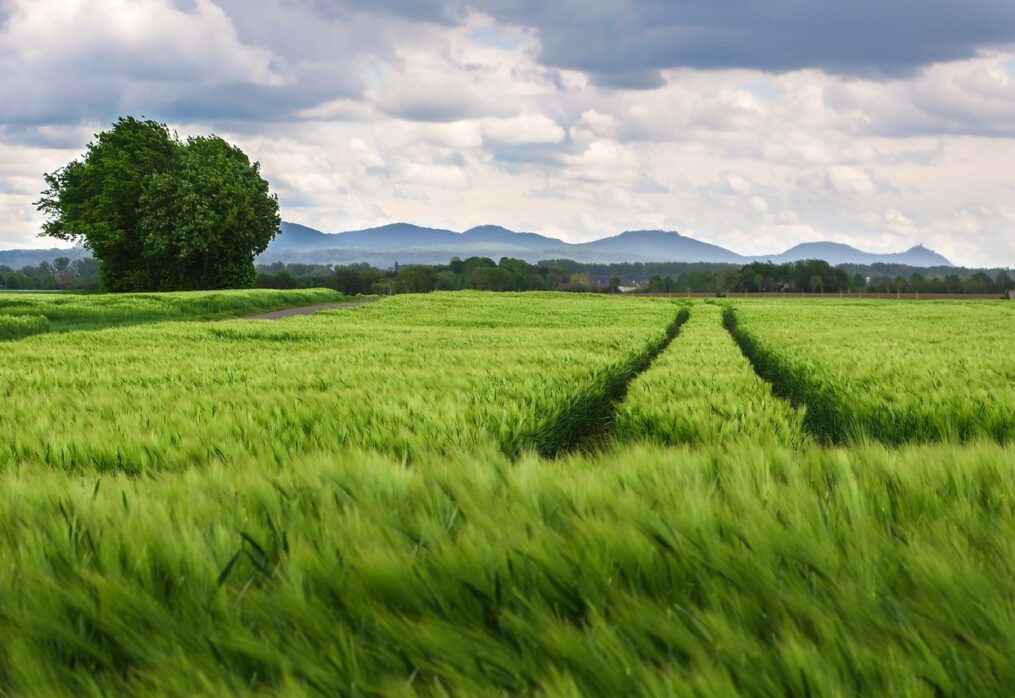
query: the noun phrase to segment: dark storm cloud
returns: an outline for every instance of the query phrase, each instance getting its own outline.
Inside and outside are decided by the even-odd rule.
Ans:
[[[219,86],[204,87],[187,90],[175,98],[162,101],[158,107],[159,117],[173,121],[184,122],[210,120],[217,122],[255,120],[260,123],[291,119],[294,111],[315,106],[334,96],[334,92],[312,85],[302,89],[290,87],[275,87],[245,84],[228,84]]]
[[[554,0],[213,0],[174,0],[173,7],[210,31],[198,45],[174,51],[174,42],[194,32],[181,19],[157,47],[136,31],[155,36],[167,13],[159,11],[147,26],[126,28],[90,45],[87,37],[103,27],[61,27],[66,35],[19,36],[16,32],[39,31],[46,23],[14,24],[14,19],[34,5],[26,0],[0,0],[0,93],[14,97],[0,101],[0,123],[29,125],[105,121],[127,111],[183,121],[226,119],[256,122],[298,118],[299,112],[336,99],[363,100],[384,70],[399,70],[399,49],[423,32],[462,23],[472,9],[490,15],[501,24],[533,28],[540,40],[539,60],[548,67],[581,70],[605,88],[649,89],[662,85],[661,69],[679,67],[703,69],[748,68],[775,72],[806,68],[863,76],[902,76],[929,63],[972,56],[980,49],[1015,42],[1015,0],[837,0]],[[423,96],[419,85],[399,95],[384,94],[383,110],[410,120],[445,121],[471,115],[473,105],[450,87]],[[258,55],[247,50],[268,55],[258,72],[244,73],[243,65],[259,65]]]
[[[0,124],[24,127],[16,130],[28,137],[32,127],[88,121],[105,123],[124,113],[144,114],[157,119],[181,121],[225,120],[261,122],[295,118],[296,113],[334,99],[359,97],[363,92],[364,63],[383,60],[390,56],[390,43],[383,30],[392,20],[361,14],[344,22],[323,20],[316,8],[285,0],[218,0],[214,3],[174,0],[168,7],[157,1],[138,3],[135,15],[149,21],[109,30],[98,12],[88,12],[90,26],[70,27],[65,17],[48,28],[37,17],[44,9],[25,1],[6,7],[0,2],[0,93],[17,98],[0,100]]]
[[[444,0],[282,0],[283,4],[299,7],[311,7],[322,15],[334,19],[344,19],[356,13],[365,12],[387,14],[417,21],[428,21],[448,24],[460,21],[464,16],[464,6],[461,2]]]
[[[470,7],[503,22],[537,30],[541,41],[541,61],[548,66],[586,71],[603,87],[647,89],[662,85],[659,70],[681,67],[700,69],[746,68],[774,72],[811,68],[831,73],[877,78],[903,76],[931,63],[972,57],[981,49],[1015,43],[1015,3],[1010,0],[773,0],[500,0],[428,0],[420,2],[392,0],[287,0],[288,4],[310,7],[327,18],[345,18],[357,13],[383,13],[409,20],[452,24],[466,17]]]
[[[548,65],[588,72],[602,84],[638,88],[654,86],[652,75],[665,68],[685,67],[701,69],[748,68],[774,72],[813,68],[832,73],[877,77],[904,75],[930,63],[971,57],[980,49],[1015,42],[1015,3],[1010,0],[770,0],[637,0],[594,2],[578,0],[476,0],[476,7],[502,21],[538,29],[542,44],[541,60]]]

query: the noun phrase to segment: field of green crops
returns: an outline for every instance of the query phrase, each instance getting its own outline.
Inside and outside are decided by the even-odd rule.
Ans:
[[[695,306],[688,323],[681,328],[681,340],[676,343],[630,385],[626,398],[617,410],[616,437],[622,441],[650,440],[669,445],[687,444],[706,446],[743,438],[776,442],[785,445],[800,445],[805,437],[801,422],[802,412],[773,396],[769,386],[758,377],[735,343],[731,341],[722,323],[722,310],[719,306],[701,303]]]
[[[956,441],[985,438],[1007,441],[1015,440],[1015,304],[986,302],[900,304],[892,302],[833,302],[794,305],[791,313],[783,303],[748,302],[728,312],[727,319],[735,323],[737,337],[759,370],[782,395],[808,407],[808,426],[817,434],[836,442],[866,438],[886,443]]]
[[[998,302],[688,301],[572,294],[459,292],[385,298],[368,305],[273,321],[187,322],[186,311],[138,318],[128,326],[17,335],[0,344],[0,695],[799,695],[1006,695],[1015,673],[1015,452],[1011,447],[1015,305]],[[74,323],[70,310],[45,307],[66,297],[39,297],[18,316]]]
[[[13,339],[48,331],[91,329],[172,320],[207,320],[248,315],[293,307],[333,303],[349,300],[339,293],[326,289],[302,289],[298,290],[255,290],[130,294],[98,294],[0,293],[0,340]]]
[[[373,449],[408,458],[429,451],[455,453],[491,444],[514,456],[526,449],[550,455],[573,447],[583,437],[602,430],[612,399],[676,328],[677,308],[670,303],[592,298],[562,303],[559,297],[465,294],[458,296],[402,296],[371,305],[274,322],[158,323],[120,329],[27,338],[10,347],[0,374],[0,397],[4,402],[4,431],[0,436],[0,467],[17,463],[73,470],[127,471],[171,470],[270,454],[281,466],[297,452],[348,446]]]

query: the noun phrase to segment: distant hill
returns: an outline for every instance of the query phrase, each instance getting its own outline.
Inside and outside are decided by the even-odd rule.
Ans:
[[[587,263],[646,262],[699,262],[741,264],[757,261],[781,263],[820,258],[832,264],[887,264],[917,267],[949,267],[953,264],[938,253],[919,245],[903,252],[882,254],[866,252],[841,243],[815,242],[799,244],[782,253],[757,256],[744,256],[725,248],[670,231],[656,230],[626,231],[618,235],[589,242],[573,244],[532,232],[517,232],[495,225],[478,226],[463,232],[398,223],[373,228],[329,234],[295,223],[283,222],[280,231],[256,262],[264,264],[279,261],[297,263],[342,264],[365,263],[384,268],[398,264],[444,264],[454,257],[485,256],[496,260],[506,256],[534,262],[550,259],[566,259]],[[0,265],[17,269],[62,257],[73,259],[90,256],[83,248],[55,249],[0,250]]]
[[[517,232],[495,225],[479,226],[460,233],[451,230],[396,223],[374,228],[329,234],[288,222],[258,261],[266,264],[274,261],[341,264],[364,263],[385,267],[400,264],[444,264],[453,257],[484,256],[496,259],[507,256],[534,262],[546,259],[563,258],[590,263],[684,261],[741,264],[757,261],[780,263],[810,259],[822,259],[832,264],[900,264],[918,267],[953,266],[944,257],[920,245],[899,253],[879,254],[866,252],[841,243],[821,242],[804,243],[776,255],[748,256],[671,231],[655,230],[626,231],[618,235],[584,243],[573,244],[554,238],[530,232]]]
[[[349,248],[379,250],[414,250],[451,247],[466,249],[488,246],[500,249],[538,250],[558,248],[566,244],[561,241],[533,233],[515,232],[499,226],[479,226],[461,233],[445,229],[423,227],[405,223],[398,223],[367,229],[328,234],[297,224],[283,222],[280,233],[269,245],[266,254],[273,254],[281,251],[334,250]]]
[[[684,236],[678,233],[659,230],[641,230],[637,231],[627,231],[615,236],[571,246],[583,250],[593,250],[611,255],[615,261],[689,261],[700,262],[745,263],[752,260],[721,247]]]
[[[59,248],[51,248],[49,249],[24,249],[0,250],[0,265],[14,269],[18,269],[28,266],[37,266],[43,262],[50,262],[62,257],[74,260],[91,256],[90,252],[82,248],[63,249]]]
[[[490,225],[485,225],[472,228],[462,233],[462,237],[471,244],[483,243],[517,247],[527,249],[552,249],[567,244],[557,239],[530,232],[515,232],[500,226]]]
[[[283,222],[279,234],[269,244],[266,251],[285,250],[295,251],[300,250],[315,250],[325,248],[331,244],[332,236],[322,232],[299,224]]]
[[[879,254],[865,252],[844,244],[827,242],[802,243],[781,254],[763,258],[774,263],[793,262],[808,259],[822,259],[833,265],[846,264],[900,264],[917,267],[953,266],[951,262],[941,255],[921,245],[917,245],[904,252]]]

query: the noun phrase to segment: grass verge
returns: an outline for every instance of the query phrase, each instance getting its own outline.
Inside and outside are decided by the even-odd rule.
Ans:
[[[221,319],[289,308],[347,301],[344,295],[328,289],[271,290],[250,289],[242,290],[165,293],[110,294],[0,294],[0,317],[44,317],[49,331],[87,330],[164,321]],[[0,337],[3,330],[0,319]]]

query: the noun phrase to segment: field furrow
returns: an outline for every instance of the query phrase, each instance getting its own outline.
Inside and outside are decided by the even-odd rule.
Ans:
[[[1015,439],[1015,365],[1011,351],[1011,338],[1015,336],[1015,316],[1005,304],[928,302],[917,305],[885,302],[829,302],[742,302],[727,312],[733,334],[761,376],[772,383],[776,393],[806,407],[806,425],[813,433],[831,442],[871,439],[887,443],[950,441],[959,442],[988,438],[1004,442]]]
[[[632,383],[618,410],[614,432],[617,441],[652,441],[664,444],[714,444],[740,438],[798,446],[803,441],[802,414],[787,403],[774,397],[768,385],[759,378],[723,327],[721,307],[699,302],[690,309],[690,319],[681,327],[679,335],[645,372]]]

